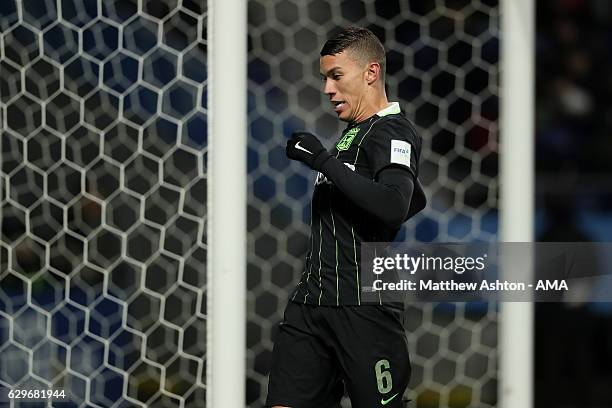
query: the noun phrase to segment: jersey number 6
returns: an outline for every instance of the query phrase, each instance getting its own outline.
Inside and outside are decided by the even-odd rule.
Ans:
[[[376,377],[377,381],[377,385],[379,393],[385,394],[391,391],[393,387],[392,382],[392,376],[390,370],[390,362],[386,359],[381,359],[376,363],[375,368]]]

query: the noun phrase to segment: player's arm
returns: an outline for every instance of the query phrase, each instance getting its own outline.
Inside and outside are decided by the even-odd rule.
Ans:
[[[351,170],[340,161],[326,151],[316,136],[306,132],[299,132],[293,134],[287,145],[287,156],[292,159],[301,161],[308,165],[315,170],[320,171],[354,203],[364,210],[378,218],[390,227],[398,228],[407,216],[414,187],[413,175],[406,169],[395,167],[387,167],[378,173],[375,182]]]
[[[376,181],[371,180],[351,170],[335,157],[331,157],[322,167],[322,173],[354,203],[361,208],[374,216],[390,227],[398,229],[406,219],[414,187],[413,176],[407,170],[395,167],[388,167],[379,173]]]

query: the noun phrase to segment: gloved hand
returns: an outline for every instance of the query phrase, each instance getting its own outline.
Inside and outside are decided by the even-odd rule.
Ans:
[[[331,156],[326,150],[316,136],[308,132],[300,131],[298,132],[294,132],[291,137],[287,142],[286,149],[286,154],[288,158],[300,161],[306,164],[313,169],[317,171],[321,171],[321,169],[326,160],[330,158]]]

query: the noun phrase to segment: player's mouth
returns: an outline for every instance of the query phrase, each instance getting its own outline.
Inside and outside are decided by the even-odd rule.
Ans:
[[[347,105],[345,101],[331,101],[332,105],[334,105],[334,111],[338,113],[339,113],[346,108]]]

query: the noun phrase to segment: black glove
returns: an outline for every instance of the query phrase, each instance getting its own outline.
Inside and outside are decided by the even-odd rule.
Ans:
[[[294,132],[291,137],[287,142],[286,149],[286,154],[288,158],[303,162],[316,171],[320,171],[325,161],[331,157],[316,136],[308,132],[299,131],[301,132]]]

